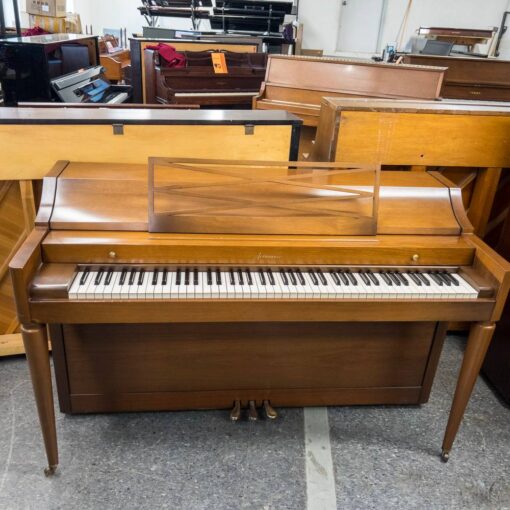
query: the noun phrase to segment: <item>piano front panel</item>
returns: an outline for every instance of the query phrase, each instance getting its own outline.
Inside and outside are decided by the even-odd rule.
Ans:
[[[64,353],[65,361],[58,355],[55,362],[58,377],[67,372],[68,412],[127,411],[153,409],[182,409],[200,407],[231,407],[234,400],[270,399],[274,405],[303,405],[311,395],[326,404],[347,404],[354,398],[360,398],[364,404],[419,403],[428,391],[423,384],[428,371],[435,371],[435,361],[430,362],[430,352],[443,340],[442,335],[436,335],[436,324],[432,322],[412,323],[319,324],[267,322],[236,324],[219,323],[199,324],[67,325],[52,327],[52,342],[61,344],[54,348]]]

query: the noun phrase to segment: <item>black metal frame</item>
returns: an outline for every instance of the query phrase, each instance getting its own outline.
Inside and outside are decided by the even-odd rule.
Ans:
[[[12,0],[13,8],[14,8],[15,22],[17,36],[20,37],[21,35],[21,29],[20,18],[19,13],[18,0]],[[0,0],[0,38],[5,38],[6,34],[6,29],[3,0]]]
[[[499,50],[501,42],[501,40],[503,36],[507,30],[506,20],[509,15],[510,17],[510,11],[505,11],[503,14],[502,21],[500,26],[495,49],[495,55],[497,58],[500,54]]]

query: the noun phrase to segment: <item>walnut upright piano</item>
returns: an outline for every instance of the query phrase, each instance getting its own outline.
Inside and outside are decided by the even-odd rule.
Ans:
[[[428,400],[448,321],[470,321],[471,330],[443,443],[442,458],[447,460],[484,356],[508,294],[510,265],[473,234],[459,195],[442,176],[426,173],[380,171],[380,167],[331,163],[263,162],[156,158],[147,165],[60,162],[45,180],[36,226],[11,263],[11,275],[48,458],[48,475],[56,470],[58,458],[47,332],[52,342],[60,408],[64,413],[84,413],[192,409],[231,409],[231,419],[239,419],[245,407],[253,420],[261,409],[272,419],[277,406],[388,404],[422,404]]]

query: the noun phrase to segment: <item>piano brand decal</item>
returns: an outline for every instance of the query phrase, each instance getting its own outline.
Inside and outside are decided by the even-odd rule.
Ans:
[[[256,259],[257,257],[257,260],[279,260],[283,257],[276,255],[268,255],[260,253],[258,253]]]

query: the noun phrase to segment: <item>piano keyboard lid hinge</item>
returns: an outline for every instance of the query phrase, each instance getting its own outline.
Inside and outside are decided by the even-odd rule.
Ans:
[[[245,135],[254,135],[255,126],[252,124],[246,124],[245,127]]]
[[[124,125],[122,124],[114,124],[112,125],[113,129],[113,134],[116,135],[124,135]]]

